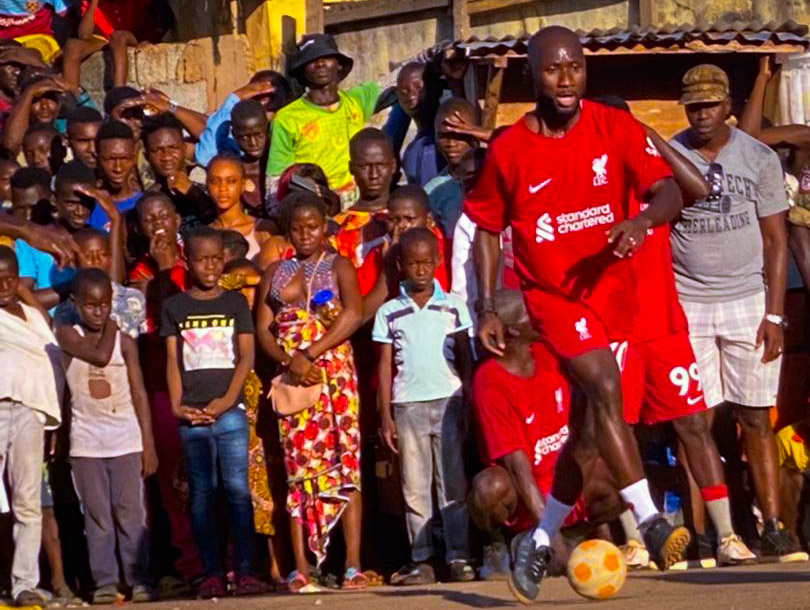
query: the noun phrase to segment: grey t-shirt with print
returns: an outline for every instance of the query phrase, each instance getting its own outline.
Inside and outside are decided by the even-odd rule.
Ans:
[[[762,292],[764,288],[763,263],[763,244],[758,219],[786,211],[788,207],[779,158],[770,148],[738,129],[731,128],[731,138],[712,164],[696,151],[688,136],[688,131],[681,132],[670,141],[674,148],[685,155],[708,179],[713,188],[710,196],[685,209],[672,228],[671,237],[673,262],[678,293],[682,301],[709,303],[731,301]]]

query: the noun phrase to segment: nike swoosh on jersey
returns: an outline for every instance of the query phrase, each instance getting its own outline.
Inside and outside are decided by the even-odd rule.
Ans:
[[[531,425],[533,422],[535,418],[535,413],[533,413],[528,417],[526,419],[526,424]]]
[[[701,395],[693,399],[689,398],[687,398],[687,403],[691,406],[693,406],[702,400],[703,400],[703,395]]]
[[[552,178],[549,178],[544,181],[536,185],[529,185],[530,194],[535,194],[538,192],[552,181]]]

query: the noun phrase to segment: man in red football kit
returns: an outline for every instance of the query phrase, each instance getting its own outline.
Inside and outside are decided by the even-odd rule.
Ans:
[[[480,293],[478,334],[484,348],[499,354],[503,348],[503,328],[492,303],[498,264],[500,231],[512,226],[515,260],[529,314],[542,339],[562,363],[584,400],[573,401],[569,439],[558,460],[552,490],[538,527],[521,533],[512,540],[513,568],[509,583],[514,596],[524,604],[535,598],[551,557],[550,538],[558,531],[582,490],[582,474],[573,455],[578,446],[594,444],[620,488],[621,497],[632,506],[648,549],[662,570],[681,560],[691,536],[686,528],[673,528],[659,512],[651,498],[634,438],[622,417],[621,375],[609,344],[630,340],[638,308],[635,268],[629,257],[642,245],[648,229],[672,220],[682,208],[681,194],[668,166],[649,149],[643,127],[627,113],[582,100],[586,81],[585,58],[577,36],[568,29],[554,26],[540,30],[530,39],[528,55],[537,97],[536,108],[495,140],[480,179],[465,203],[465,212],[478,227],[474,247]],[[627,202],[632,191],[650,205],[632,220],[627,218]],[[581,433],[588,427],[600,431],[593,441]]]
[[[734,532],[722,462],[711,435],[696,361],[689,338],[686,318],[677,295],[672,260],[669,225],[665,224],[650,230],[643,246],[633,259],[638,283],[639,313],[631,339],[616,346],[614,352],[623,375],[624,411],[626,423],[648,425],[671,421],[718,535],[717,561],[721,565],[751,563],[757,559]],[[696,167],[651,129],[646,128],[648,148],[651,154],[660,154],[672,169],[674,177],[689,204],[706,196],[710,187]],[[609,97],[597,101],[629,113],[630,109],[622,99]],[[647,206],[630,196],[629,214],[637,214]],[[622,517],[626,531],[633,519],[632,514]],[[636,545],[631,544],[626,551],[634,552]]]

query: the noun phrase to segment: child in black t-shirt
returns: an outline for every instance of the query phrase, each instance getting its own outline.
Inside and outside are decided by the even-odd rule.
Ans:
[[[169,298],[163,303],[161,329],[167,345],[167,374],[172,410],[180,422],[180,437],[185,458],[190,490],[189,509],[193,534],[204,567],[204,578],[198,591],[201,598],[221,597],[226,593],[225,575],[214,513],[214,502],[218,471],[228,504],[237,596],[264,592],[268,587],[253,576],[254,529],[251,497],[248,479],[248,427],[242,387],[254,361],[254,327],[246,298],[238,292],[224,290],[217,285],[225,264],[221,233],[208,227],[199,227],[188,234],[185,241],[187,260],[192,286],[187,291]]]

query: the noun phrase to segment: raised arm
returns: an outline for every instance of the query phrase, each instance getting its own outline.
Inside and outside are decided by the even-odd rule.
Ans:
[[[110,243],[111,257],[110,276],[112,280],[122,284],[125,280],[125,271],[124,252],[126,240],[126,231],[122,216],[111,197],[106,191],[82,185],[76,185],[74,190],[78,193],[94,199],[110,219]]]
[[[652,141],[662,158],[669,164],[672,169],[674,177],[689,204],[706,197],[710,192],[710,186],[696,166],[661,137],[654,129],[645,125],[648,136]]]
[[[78,27],[78,38],[85,40],[89,39],[95,31],[95,13],[98,6],[99,0],[90,0],[87,9],[82,17]]]
[[[54,79],[47,78],[36,82],[27,87],[18,99],[10,113],[0,139],[0,145],[5,152],[13,157],[17,156],[21,149],[24,136],[30,124],[30,116],[31,106],[35,98],[50,92],[64,93],[66,89],[61,83]]]
[[[99,338],[83,336],[72,326],[64,325],[56,327],[55,335],[61,349],[70,356],[77,358],[94,366],[101,368],[108,366],[114,347],[116,334],[120,331],[115,323],[109,317]]]
[[[771,59],[769,55],[765,55],[759,58],[759,70],[754,85],[737,123],[737,127],[753,137],[758,138],[761,129],[763,105],[765,97],[766,87],[772,76]]]

